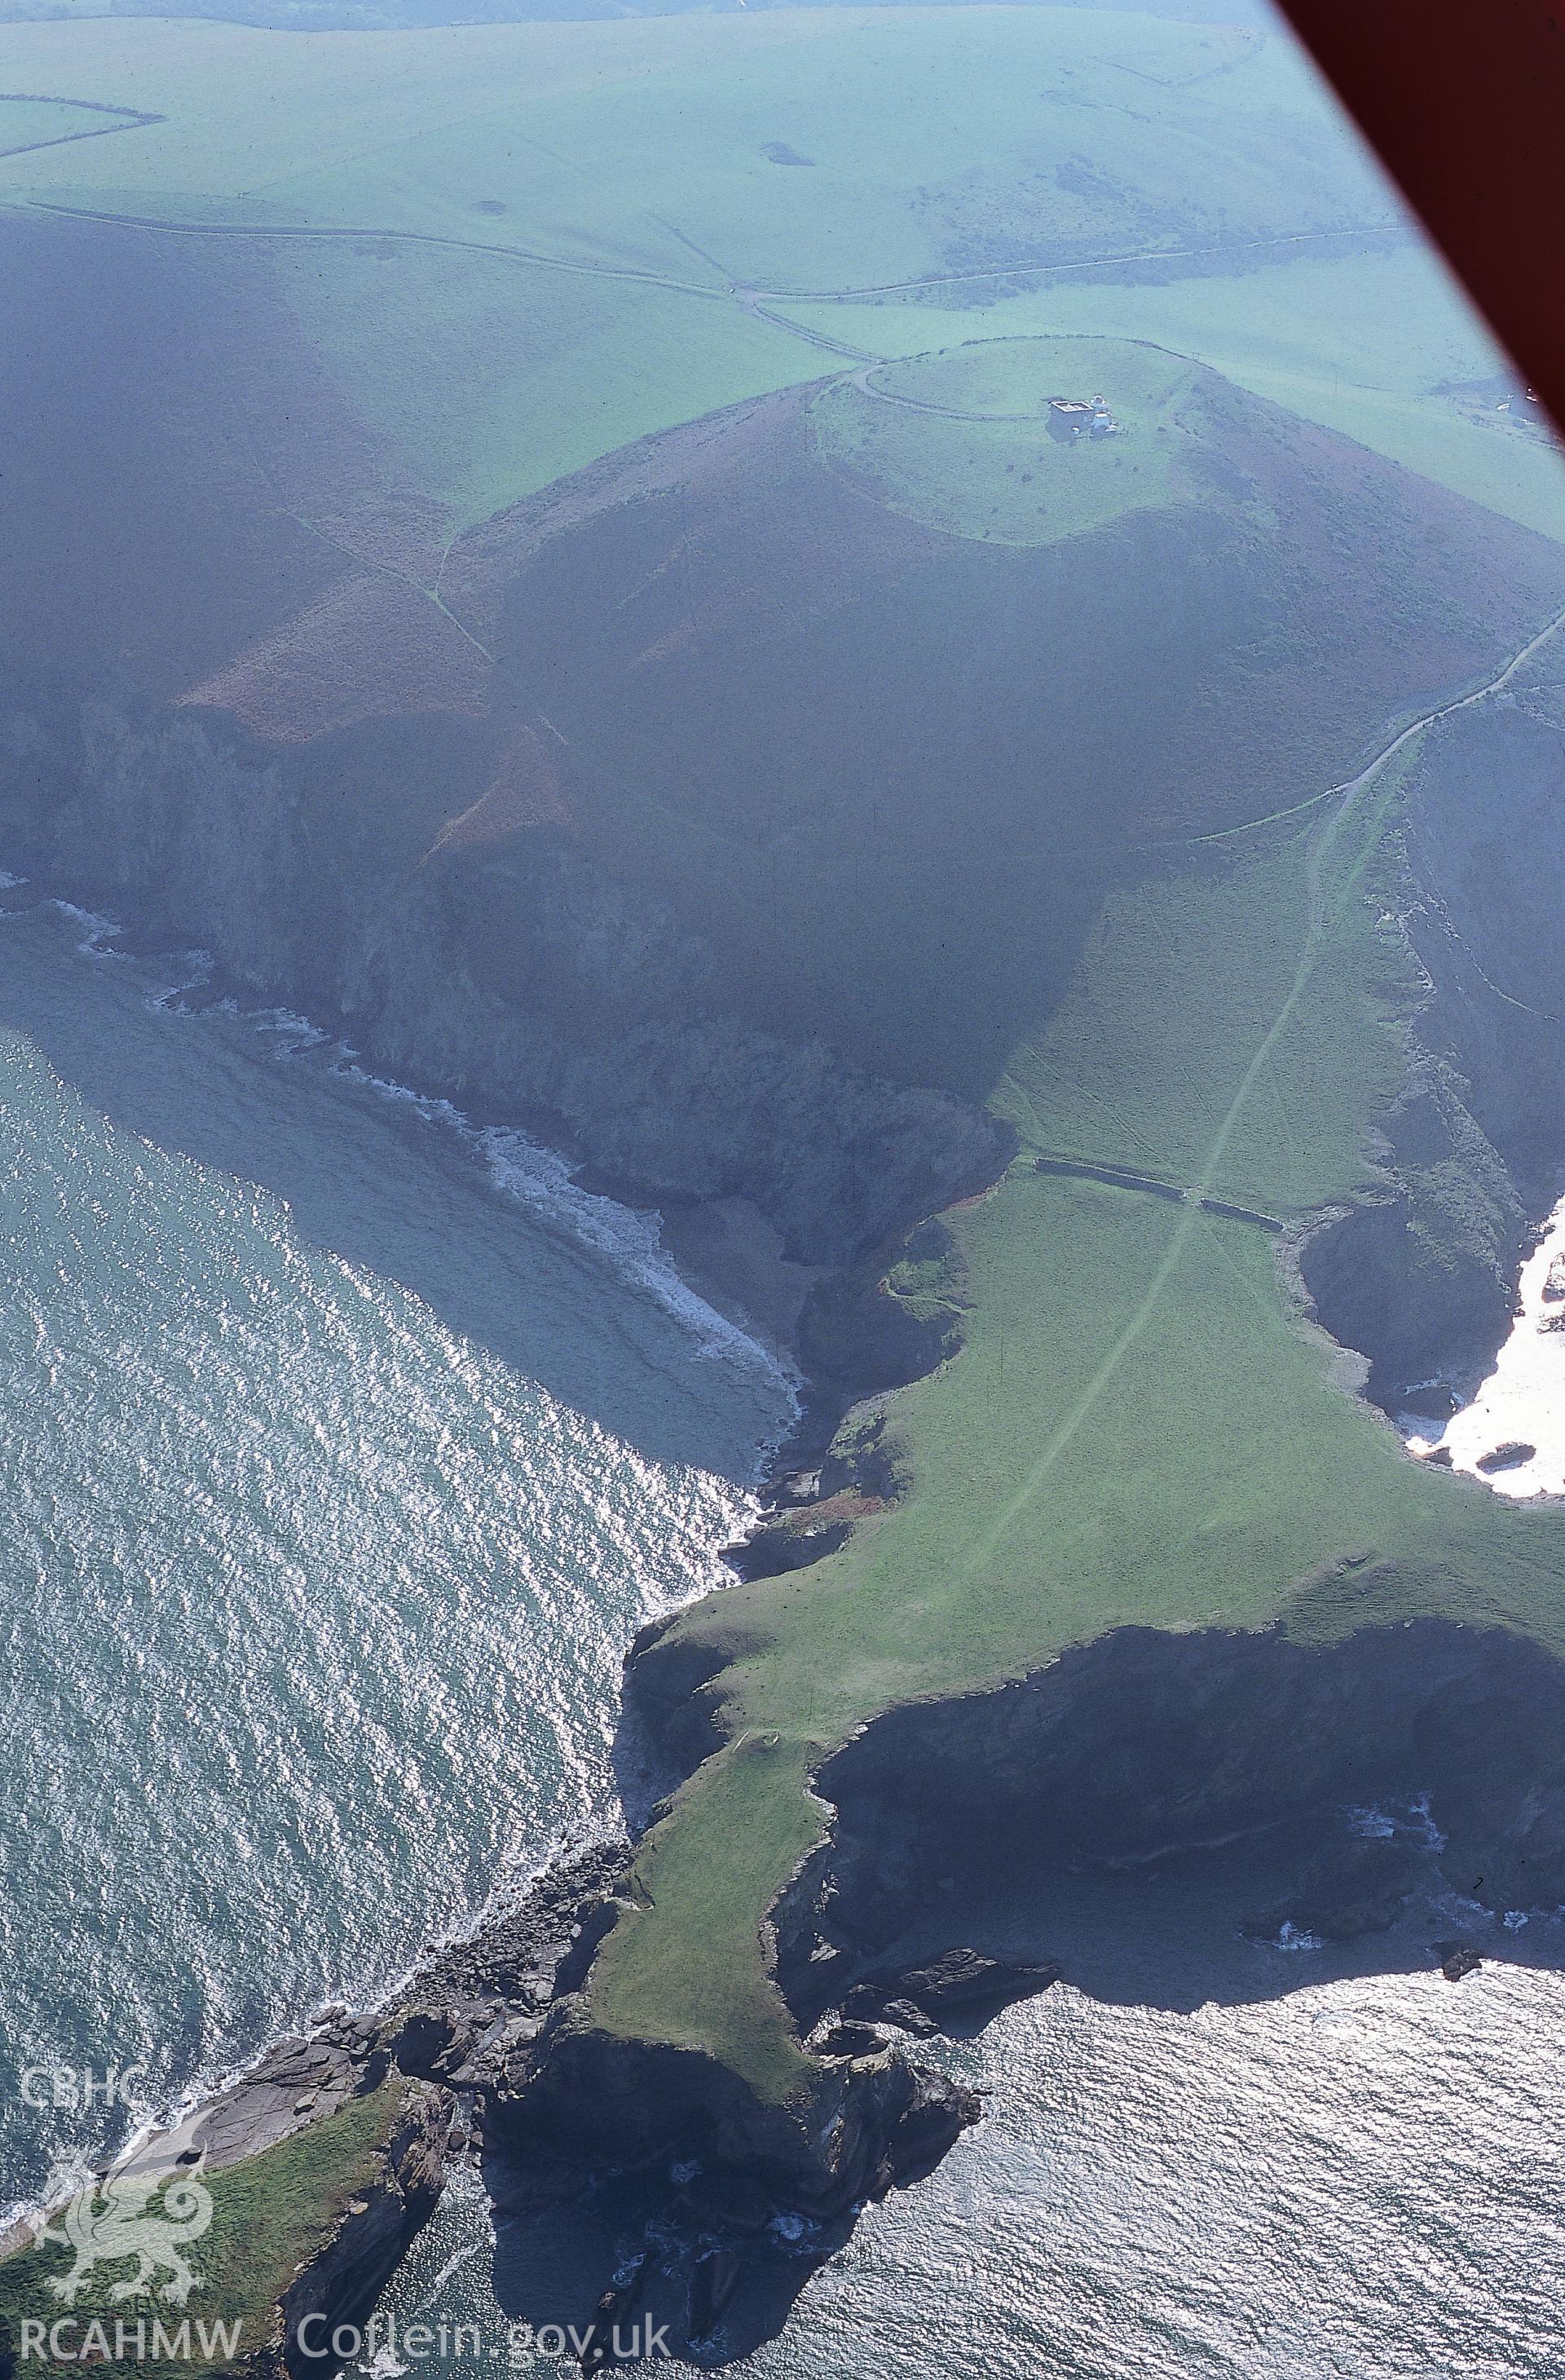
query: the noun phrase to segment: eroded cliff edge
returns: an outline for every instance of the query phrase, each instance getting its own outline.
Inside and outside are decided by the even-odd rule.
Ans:
[[[32,696],[12,717],[4,793],[10,856],[50,887],[131,919],[149,942],[202,942],[243,996],[284,999],[344,1032],[384,1072],[542,1129],[623,1187],[663,1200],[746,1194],[772,1219],[789,1252],[832,1269],[805,1317],[803,1353],[836,1399],[907,1381],[961,1344],[964,1289],[930,1215],[994,1177],[1012,1144],[971,1094],[1022,990],[1047,1007],[1083,945],[1097,898],[1124,861],[1049,840],[1074,826],[1070,771],[1024,783],[1046,824],[1019,870],[1002,838],[1017,822],[997,796],[958,844],[885,836],[871,771],[831,897],[876,959],[857,987],[869,1009],[831,1019],[819,978],[769,1021],[777,965],[734,990],[768,911],[766,851],[706,860],[746,882],[725,941],[702,941],[644,856],[689,746],[678,683],[665,698],[661,785],[611,822],[643,838],[610,866],[605,790],[641,723],[634,707],[648,655],[692,639],[674,615],[644,650],[600,662],[576,707],[611,722],[590,767],[551,722],[570,687],[560,651],[523,651],[527,699],[491,717],[362,726],[281,750],[207,709],[169,710],[124,694]],[[1511,1675],[1487,1632],[1418,1639],[1412,1664],[1379,1658],[1372,1564],[1335,1583],[1364,1596],[1345,1648],[1298,1668],[1291,1635],[1117,1631],[1029,1676],[1010,1702],[972,1695],[919,1700],[816,1767],[818,1840],[763,1922],[761,1966],[792,1995],[795,2029],[854,1994],[917,2009],[918,1976],[972,1946],[934,1930],[903,1947],[953,1854],[948,1836],[895,1833],[904,1780],[927,1765],[972,1813],[995,1748],[999,1896],[1037,1888],[1027,1852],[1045,1822],[1024,1780],[1055,1739],[1089,1773],[1114,1769],[1121,1687],[1163,1715],[1171,1678],[1204,1709],[1195,1771],[1166,1731],[1134,1788],[1178,1845],[1188,1819],[1223,1828],[1252,1794],[1280,1814],[1291,1700],[1317,1712],[1321,1757],[1300,1746],[1306,1809],[1328,1832],[1348,1792],[1427,1793],[1417,1754],[1495,1875],[1535,1793],[1552,1810],[1552,1680]],[[1426,1364],[1472,1364],[1500,1334],[1513,1258],[1560,1155],[1528,1091],[1559,1059],[1550,1015],[1511,992],[1515,915],[1540,936],[1559,738],[1546,693],[1527,686],[1510,725],[1498,704],[1437,732],[1380,886],[1427,979],[1370,1194],[1304,1245],[1302,1274],[1338,1339],[1370,1354],[1389,1401]],[[519,2200],[634,2168],[684,2240],[685,2335],[710,2342],[714,2304],[765,2262],[775,2224],[805,2225],[822,2252],[865,2198],[937,2156],[975,2109],[883,2036],[829,2022],[795,2098],[770,2101],[708,2047],[604,2029],[584,1994],[601,1940],[637,1908],[634,1875],[583,1904],[545,2004],[503,1977],[453,2000],[440,1979],[394,2032],[397,2058],[476,2095]],[[1228,820],[1243,788],[1237,768],[1208,815],[1177,810],[1208,766],[1236,669],[1215,647],[1259,613],[1271,655],[1290,650],[1277,574],[1237,512],[1182,538],[1167,517],[1099,542],[1110,589],[1143,588],[1176,563],[1221,597],[1123,621],[1078,601],[1082,565],[961,556],[961,599],[998,623],[1025,590],[1070,645],[1046,726],[1131,832]],[[852,1415],[819,1470],[789,1482],[751,1575],[805,1567],[904,1484],[883,1408]],[[678,1630],[642,1645],[631,1677],[632,1711],[674,1788],[715,1748],[725,1664]],[[913,622],[919,664],[952,697],[961,673],[942,649],[930,541],[896,528],[865,562],[884,723],[913,690],[895,638]],[[928,990],[960,861],[960,994],[979,982],[992,1014],[957,1008],[963,1059],[887,1038],[904,949],[916,947]],[[1485,1782],[1483,1759],[1464,1760],[1455,1708],[1524,1692],[1541,1730],[1524,1775]],[[630,572],[664,586],[670,521],[653,506],[601,528],[586,582]],[[1140,1861],[1129,1787],[1116,1814],[1083,1803],[1055,1848],[1071,1860]],[[1522,877],[1514,913],[1485,903],[1485,788],[1498,774]],[[1101,685],[1165,674],[1126,751],[1080,689],[1094,654]],[[957,788],[1001,783],[1015,745],[977,760],[959,732],[926,789],[925,828]],[[1329,1714],[1376,1715],[1355,1662],[1397,1721],[1373,1776]],[[898,927],[928,898],[916,946],[877,917],[863,863],[893,849]],[[537,627],[574,565],[549,555],[513,609]],[[1472,636],[1419,653],[1426,675],[1494,660]],[[1199,688],[1167,683],[1182,625],[1201,636]],[[1168,764],[1149,815],[1128,801],[1150,753]],[[1315,747],[1289,750],[1286,789],[1319,787]],[[839,832],[824,803],[799,854],[819,865]],[[1248,461],[1280,433],[1238,413]],[[637,2267],[637,2302],[667,2278],[656,2258]],[[839,705],[857,691],[859,655],[832,682]],[[1038,656],[1009,653],[1017,701]],[[1552,1834],[1543,1829],[1539,1871],[1554,1889]],[[730,718],[731,762],[757,742]],[[919,611],[891,601],[923,572]],[[1510,764],[1535,792],[1511,809]]]
[[[1369,1357],[1368,1393],[1393,1413],[1411,1403],[1442,1415],[1482,1378],[1510,1327],[1521,1257],[1565,1184],[1565,947],[1557,929],[1555,891],[1565,858],[1565,722],[1553,668],[1429,734],[1389,853],[1382,894],[1401,922],[1424,983],[1402,1091],[1377,1123],[1381,1178],[1377,1193],[1312,1234],[1302,1252],[1301,1274],[1323,1323],[1339,1341]]]

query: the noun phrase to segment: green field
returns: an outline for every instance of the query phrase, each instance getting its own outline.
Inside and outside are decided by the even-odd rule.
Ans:
[[[1021,1038],[994,1103],[1018,1124],[1023,1150],[995,1191],[944,1218],[958,1252],[964,1344],[954,1360],[894,1397],[890,1420],[908,1492],[823,1563],[708,1600],[677,1629],[734,1657],[721,1683],[731,1746],[699,1771],[639,1852],[638,1910],[623,1917],[593,1972],[591,2013],[611,2033],[710,2041],[770,2096],[805,2088],[806,2070],[759,1953],[759,1922],[820,1825],[807,1778],[825,1752],[895,1703],[1001,1683],[1119,1625],[1259,1627],[1280,1619],[1316,1637],[1423,1612],[1518,1628],[1565,1656],[1565,1532],[1557,1514],[1511,1507],[1479,1487],[1416,1466],[1385,1420],[1336,1384],[1332,1345],[1298,1318],[1278,1269],[1276,1233],[1195,1203],[1036,1171],[1033,1153],[1134,1168],[1186,1192],[1252,1205],[1285,1223],[1364,1187],[1368,1127],[1400,1078],[1417,989],[1400,939],[1374,898],[1408,762],[1405,751],[1354,791],[1267,829],[1169,857],[1111,893],[1064,1001],[1040,1034]]]
[[[981,7],[807,10],[387,32],[294,35],[205,22],[134,19],[0,27],[6,82],[164,116],[118,136],[0,159],[0,201],[190,226],[149,237],[213,251],[249,226],[313,352],[365,422],[394,441],[385,468],[450,507],[458,529],[636,437],[769,389],[842,370],[825,340],[888,358],[1016,334],[1093,333],[1167,345],[1507,513],[1565,534],[1565,477],[1542,444],[1426,394],[1438,382],[1484,382],[1502,368],[1476,323],[1421,251],[1379,252],[1397,210],[1284,42],[1259,33],[1078,9]],[[1009,268],[1069,268],[1040,288]]]
[[[40,2374],[58,2374],[92,2360],[88,2325],[96,2321],[105,2326],[108,2365],[142,2370],[156,2380],[235,2361],[221,2350],[160,2356],[152,2350],[154,2320],[171,2335],[188,2316],[192,2325],[233,2325],[237,2329],[239,2357],[261,2352],[270,2341],[276,2306],[297,2271],[334,2232],[346,2205],[374,2176],[376,2155],[396,2119],[405,2086],[393,2081],[240,2166],[201,2176],[212,2202],[211,2227],[188,2252],[198,2283],[186,2305],[176,2307],[162,2297],[115,2300],[114,2288],[127,2277],[128,2257],[108,2258],[89,2276],[75,2303],[67,2307],[48,2284],[70,2268],[69,2249],[51,2241],[22,2251],[0,2265],[0,2336],[17,2349],[23,2321],[74,2321],[79,2326],[61,2339],[72,2351],[63,2362],[30,2355],[23,2367]],[[145,2322],[148,2352],[115,2355],[115,2322],[123,2322],[133,2340],[139,2317]]]
[[[0,97],[0,159],[125,128],[131,119],[86,108],[69,102],[6,95]]]
[[[734,308],[642,285],[568,276],[499,258],[459,254],[411,244],[362,242],[348,247],[287,243],[276,261],[277,274],[306,333],[351,390],[359,414],[391,443],[391,473],[450,507],[455,528],[465,528],[643,435],[814,374],[809,351],[784,331]]]

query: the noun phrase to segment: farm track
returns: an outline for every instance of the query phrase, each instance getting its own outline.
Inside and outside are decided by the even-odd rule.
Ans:
[[[161,114],[135,110],[112,104],[51,94],[22,92],[0,92],[0,106],[8,103],[61,106],[115,118],[114,122],[91,126],[79,130],[52,135],[46,139],[21,142],[0,150],[0,161],[83,140],[161,124],[169,120]]]
[[[940,406],[892,393],[873,385],[873,372],[887,367],[877,361],[851,374],[852,384],[864,394],[879,401],[919,413],[968,422],[1039,423],[1041,419],[1037,413],[985,413]]]
[[[774,289],[730,281],[722,288],[646,268],[610,265],[496,243],[390,226],[294,225],[198,223],[35,200],[26,202],[39,210],[79,220],[184,237],[311,240],[390,239],[492,257],[528,267],[641,285],[719,303],[737,302],[741,309],[829,351],[871,364],[879,358],[768,311],[770,303],[840,303],[1032,274],[1088,272],[1113,266],[1187,261],[1338,240],[1374,237],[1408,230],[1400,223],[1354,226],[1178,249],[1146,249],[1079,260],[1023,259],[966,273],[921,276],[899,282],[833,289]]]
[[[1329,929],[1357,890],[1370,854],[1361,851],[1337,883],[1328,882],[1327,867],[1339,840],[1350,826],[1363,797],[1386,767],[1428,728],[1498,694],[1565,622],[1562,608],[1481,686],[1426,712],[1394,735],[1355,776],[1328,789],[1324,798],[1337,800],[1309,851],[1304,870],[1309,916],[1293,978],[1273,1021],[1256,1046],[1210,1143],[1196,1183],[1179,1194],[1183,1210],[1143,1297],[1012,1498],[973,1546],[963,1570],[969,1577],[989,1562],[1082,1429],[1149,1325],[1195,1233],[1212,1207],[1214,1185],[1257,1082],[1307,991]],[[1138,1180],[1156,1196],[1167,1196],[1174,1186],[1145,1174]],[[1046,1170],[1064,1171],[1064,1160],[1053,1160]],[[1138,1178],[1127,1168],[1125,1184],[1134,1187]],[[1228,1202],[1217,1201],[1216,1211],[1224,1212]]]
[[[73,219],[181,237],[273,240],[343,241],[390,240],[494,257],[518,265],[652,286],[725,304],[734,293],[642,268],[612,266],[545,254],[510,246],[387,226],[288,225],[233,224],[202,224],[70,205],[61,201],[36,200],[26,202],[40,211]]]

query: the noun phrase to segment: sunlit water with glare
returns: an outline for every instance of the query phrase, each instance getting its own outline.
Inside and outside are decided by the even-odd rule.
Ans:
[[[1329,1961],[1235,1941],[1210,1976],[1213,1998],[1189,2010],[1090,1995],[1066,1983],[1005,2013],[972,2043],[932,2045],[940,2061],[989,2094],[985,2115],[929,2179],[867,2211],[847,2245],[807,2279],[779,2337],[723,2366],[738,2380],[1557,2380],[1565,2367],[1565,1976],[1507,1962],[1501,1937],[1479,1971],[1454,1987],[1435,1971],[1332,1974]],[[458,2180],[388,2295],[382,2320],[477,2325],[486,2350],[511,2338],[510,2323],[582,2320],[571,2256],[594,2211],[499,2226],[498,2246],[481,2191]],[[1127,1964],[1154,1970],[1179,1941],[1173,1897],[1146,1915],[1151,1939]],[[359,2370],[472,2373],[471,2360],[409,2365],[384,2347]],[[526,2355],[514,2367],[536,2380],[563,2368],[553,2357]],[[1565,1956],[1565,1930],[1550,1925],[1540,1957]],[[1417,1961],[1425,1945],[1412,1934],[1400,1949]]]
[[[104,2137],[108,2119],[29,2109],[18,2092],[27,2069],[145,2065],[153,2101],[231,2065],[326,1998],[381,1991],[432,1937],[468,1923],[496,1888],[613,1821],[610,1749],[624,1646],[644,1618],[717,1579],[715,1550],[741,1524],[759,1451],[792,1410],[777,1366],[661,1269],[646,1222],[571,1193],[558,1164],[460,1137],[439,1113],[378,1093],[299,1034],[156,1004],[170,969],[91,952],[84,920],[38,907],[0,919],[0,1607],[7,1704],[0,1772],[0,2202],[40,2190],[56,2159]]]
[[[103,2131],[20,2107],[16,2077],[26,2063],[145,2060],[157,2095],[233,2063],[325,1996],[372,1994],[504,1881],[613,1822],[612,1735],[622,1647],[640,1619],[716,1575],[714,1549],[741,1520],[758,1447],[785,1422],[789,1393],[775,1368],[669,1277],[644,1221],[575,1195],[560,1168],[355,1078],[301,1029],[156,1006],[168,969],[81,953],[82,923],[37,909],[0,922],[0,1158],[6,1259],[0,1318],[6,1415],[0,1552],[10,1720],[4,1740],[0,2139],[6,2195],[38,2191],[51,2165]],[[929,2180],[870,2210],[845,2248],[808,2280],[781,2335],[731,2367],[750,2380],[1560,2380],[1565,2354],[1565,1929],[1546,1918],[1481,1935],[1485,1967],[1455,1988],[1428,1968],[1427,1923],[1352,1961],[1240,1939],[1232,1913],[1171,1876],[1065,1961],[1077,1976],[938,2057],[991,2093],[986,2117]],[[471,2177],[455,2181],[386,2300],[399,2321],[478,2321],[486,2359],[529,2375],[559,2363],[506,2361],[506,2321],[576,2317],[596,2213],[495,2226]]]

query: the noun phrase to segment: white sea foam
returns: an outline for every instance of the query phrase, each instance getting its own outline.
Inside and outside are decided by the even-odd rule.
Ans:
[[[1496,1492],[1516,1500],[1565,1495],[1565,1299],[1549,1294],[1551,1270],[1565,1256],[1565,1202],[1563,1198],[1550,1215],[1535,1250],[1521,1270],[1515,1322],[1491,1373],[1438,1439],[1410,1436],[1411,1451],[1425,1458],[1443,1448],[1454,1470],[1483,1480]],[[1484,1463],[1511,1448],[1518,1451],[1499,1468],[1485,1470]]]
[[[1413,1799],[1410,1805],[1408,1824],[1411,1828],[1420,1834],[1428,1849],[1437,1853],[1446,1849],[1448,1838],[1435,1823],[1431,1810],[1432,1795],[1427,1791]]]
[[[85,930],[76,947],[81,955],[100,960],[123,959],[127,954],[105,946],[110,938],[116,936],[122,929],[116,922],[107,917],[67,901],[56,899],[47,905]]]
[[[212,953],[196,947],[178,955],[178,965],[190,972],[176,982],[148,995],[146,1004],[153,1014],[170,1014],[177,1012],[186,994],[209,982],[215,962]]]
[[[17,919],[32,916],[41,908],[51,911],[83,929],[76,947],[81,956],[101,960],[125,960],[130,955],[107,945],[124,930],[119,923],[104,915],[61,898],[52,897],[31,905],[20,905],[4,913]],[[0,868],[0,892],[24,889],[30,880]]]
[[[701,1354],[735,1357],[746,1366],[761,1366],[785,1383],[796,1414],[798,1375],[698,1293],[680,1275],[663,1246],[657,1216],[627,1208],[608,1197],[582,1189],[567,1161],[513,1128],[491,1127],[479,1130],[476,1140],[496,1190],[545,1223],[560,1227],[636,1288],[651,1297],[693,1335]]]
[[[703,1357],[727,1357],[761,1371],[785,1387],[795,1415],[798,1409],[799,1373],[707,1301],[685,1281],[663,1246],[658,1217],[580,1186],[571,1162],[514,1126],[479,1126],[445,1098],[424,1094],[368,1071],[346,1048],[338,1070],[362,1087],[450,1132],[478,1155],[496,1194],[604,1264],[619,1281],[654,1301],[689,1333]]]
[[[330,1044],[331,1037],[309,1019],[285,1007],[279,1006],[263,1010],[243,1012],[247,1021],[257,1030],[276,1036],[285,1046],[285,1054],[308,1050],[318,1050]]]
[[[478,1126],[453,1102],[371,1072],[352,1046],[286,1006],[245,1010],[230,996],[205,1004],[202,1012],[231,1016],[277,1038],[283,1057],[326,1058],[334,1073],[451,1135],[479,1159],[495,1194],[602,1264],[621,1283],[655,1303],[689,1334],[700,1357],[733,1361],[781,1386],[789,1401],[789,1422],[797,1416],[802,1381],[796,1368],[710,1304],[683,1278],[663,1245],[658,1217],[580,1186],[572,1163],[515,1126]],[[211,978],[212,954],[197,951],[183,955],[193,975],[156,993],[148,1004],[163,1012],[177,1010],[186,995]],[[92,919],[97,931],[115,932],[111,920]],[[762,1458],[775,1451],[780,1436],[757,1450]]]

